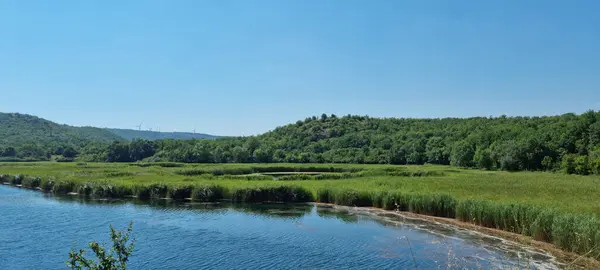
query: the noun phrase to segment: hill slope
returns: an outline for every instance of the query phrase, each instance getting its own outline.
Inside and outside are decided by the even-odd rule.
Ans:
[[[579,115],[570,113],[557,116],[531,117],[485,117],[429,119],[377,118],[362,116],[332,116],[311,117],[257,136],[247,137],[225,137],[212,140],[137,140],[114,143],[91,143],[114,140],[116,135],[106,130],[94,128],[75,128],[56,124],[36,117],[4,113],[0,119],[0,144],[14,146],[22,156],[31,156],[31,152],[23,142],[82,142],[76,150],[82,160],[129,162],[143,160],[209,163],[244,162],[336,163],[425,164],[451,164],[464,167],[511,170],[550,170],[561,169],[569,173],[587,174],[600,172],[600,112],[589,111]],[[118,130],[116,132],[128,132],[127,138],[138,136],[135,132]],[[60,149],[46,148],[46,153],[60,153]]]
[[[110,132],[100,128],[88,127],[74,127],[66,125],[61,125],[38,117],[25,114],[11,113],[0,113],[0,146],[13,145],[17,145],[27,143],[34,143],[44,145],[65,143],[72,144],[79,144],[91,141],[96,141],[105,142],[117,140],[122,140],[122,138]]]
[[[200,133],[178,132],[165,132],[149,131],[141,130],[123,129],[119,129],[107,128],[107,130],[116,135],[127,140],[140,139],[152,140],[169,139],[181,139],[185,140],[194,139],[214,139],[220,137],[212,135]]]

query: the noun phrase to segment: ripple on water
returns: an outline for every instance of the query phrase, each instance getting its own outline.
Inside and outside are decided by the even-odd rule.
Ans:
[[[130,221],[134,221],[134,235],[136,239],[136,249],[131,261],[131,269],[401,269],[418,267],[424,269],[452,266],[471,268],[482,266],[517,264],[514,256],[504,256],[506,252],[533,257],[539,267],[551,265],[551,259],[501,240],[418,220],[400,219],[393,215],[375,216],[366,212],[348,210],[342,211],[305,205],[252,205],[248,206],[172,203],[164,200],[141,203],[133,201],[84,201],[73,198],[47,196],[37,192],[0,186],[0,244],[0,269],[63,269],[68,251],[75,244],[81,248],[90,240],[107,241],[108,224],[124,229]]]

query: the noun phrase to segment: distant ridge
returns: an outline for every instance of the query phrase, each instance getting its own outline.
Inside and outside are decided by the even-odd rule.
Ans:
[[[220,137],[212,135],[200,133],[174,132],[163,132],[120,129],[89,127],[91,126],[78,127],[60,124],[32,115],[17,113],[0,113],[0,147],[5,146],[22,145],[25,143],[32,143],[44,146],[62,144],[72,144],[77,145],[86,144],[90,142],[107,142],[129,140],[138,138],[150,140],[167,139],[214,139]]]
[[[152,140],[169,139],[182,139],[186,140],[191,139],[216,139],[222,136],[218,136],[201,133],[181,132],[166,132],[148,131],[142,130],[124,129],[106,128],[106,130],[122,138],[127,140],[140,139]]]

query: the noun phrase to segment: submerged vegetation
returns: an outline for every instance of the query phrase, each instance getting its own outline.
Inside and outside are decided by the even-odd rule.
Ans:
[[[451,218],[483,226],[521,234],[554,244],[563,249],[595,258],[600,257],[600,206],[597,201],[597,196],[600,192],[600,179],[596,176],[579,176],[541,172],[496,172],[458,169],[445,166],[342,165],[296,164],[241,164],[211,165],[166,163],[148,164],[66,163],[0,163],[0,182],[60,194],[71,194],[86,198],[121,198],[189,200],[201,202],[217,202],[225,200],[241,203],[282,202],[317,202],[351,206],[364,206],[403,211],[433,216]]]

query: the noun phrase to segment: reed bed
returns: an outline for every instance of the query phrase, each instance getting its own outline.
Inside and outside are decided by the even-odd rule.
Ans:
[[[263,164],[223,165],[158,164],[154,165],[47,163],[0,163],[0,182],[57,194],[77,193],[80,197],[105,198],[124,198],[186,200],[202,202],[214,202],[228,200],[239,203],[282,202],[318,202],[361,207],[374,207],[440,217],[453,218],[478,225],[521,234],[551,243],[562,249],[595,258],[600,258],[600,208],[597,204],[597,196],[600,192],[600,178],[531,172],[514,173],[465,170],[440,166],[327,165],[267,165]]]

